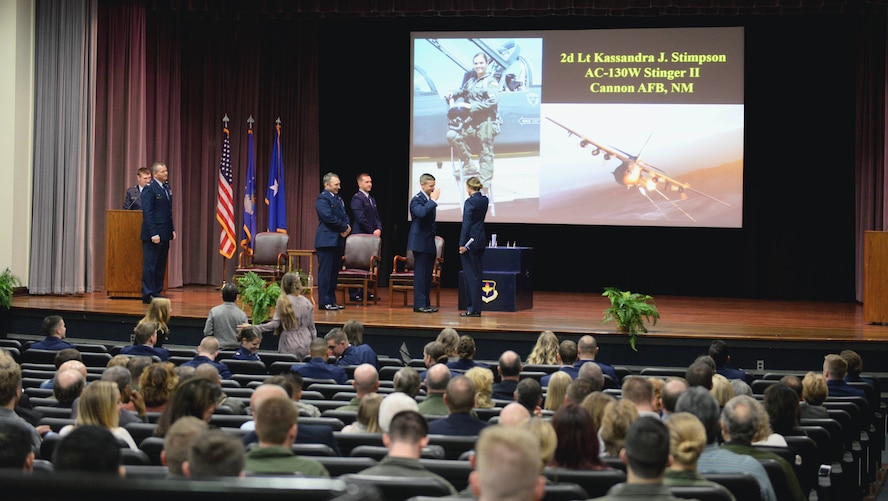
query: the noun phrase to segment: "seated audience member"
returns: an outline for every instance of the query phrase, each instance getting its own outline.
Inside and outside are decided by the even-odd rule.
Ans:
[[[153,357],[157,357],[162,361],[166,361],[170,358],[170,353],[167,349],[155,347],[158,339],[158,325],[153,322],[144,322],[137,325],[134,329],[134,345],[122,348],[120,353],[131,356],[135,355]]]
[[[620,399],[606,405],[604,412],[601,418],[601,425],[599,430],[599,434],[604,445],[604,455],[609,457],[616,458],[620,456],[620,451],[624,446],[625,436],[631,424],[639,418],[639,414],[634,404],[629,401],[624,399]]]
[[[28,349],[48,350],[57,351],[67,348],[76,349],[76,346],[66,341],[66,328],[65,323],[62,317],[57,315],[51,315],[44,318],[42,325],[42,329],[46,337],[42,340],[31,344]]]
[[[874,387],[875,389],[875,383],[873,379],[861,377],[861,374],[863,370],[863,362],[861,356],[856,352],[852,350],[842,350],[839,355],[846,361],[847,366],[845,380],[847,382],[865,382]]]
[[[672,496],[668,486],[663,483],[666,470],[671,461],[670,452],[670,436],[665,424],[658,419],[650,416],[644,416],[635,421],[627,432],[625,446],[620,453],[620,459],[627,467],[627,481],[611,487],[607,495],[596,499],[603,500],[634,499],[647,499],[667,501],[679,501],[679,498]]]
[[[342,328],[346,335],[348,341],[350,345],[357,346],[364,344],[363,338],[364,330],[364,326],[360,321],[353,319],[346,321]]]
[[[186,478],[193,479],[209,479],[223,477],[244,477],[245,452],[243,444],[237,435],[213,428],[209,428],[194,439],[191,443],[186,460],[182,465],[182,470]]]
[[[539,416],[532,416],[517,424],[518,427],[529,431],[538,438],[540,445],[541,460],[540,471],[544,471],[545,467],[552,463],[558,444],[558,437],[550,419],[546,419]],[[506,426],[501,423],[500,426]]]
[[[191,366],[178,365],[173,368],[173,371],[179,383],[180,383],[194,376],[195,372],[195,367]]]
[[[21,366],[4,350],[0,350],[0,422],[13,422],[21,424],[28,432],[30,440],[35,452],[39,451],[41,443],[41,435],[49,431],[49,425],[41,425],[36,428],[21,417],[14,411],[23,394]]]
[[[557,437],[557,446],[549,466],[580,470],[593,470],[610,469],[600,459],[599,445],[596,434],[596,430],[591,424],[590,417],[586,410],[580,406],[573,404],[564,406],[552,416],[551,422]]]
[[[223,395],[221,387],[217,383],[204,378],[192,377],[180,383],[173,392],[170,400],[161,413],[155,429],[155,436],[163,437],[173,422],[184,416],[193,416],[208,422]]]
[[[565,340],[557,345],[557,359],[562,364],[558,371],[543,376],[540,381],[542,387],[548,387],[551,382],[551,377],[556,373],[561,372],[567,375],[571,380],[579,376],[573,365],[577,360],[578,355],[576,342],[572,340]]]
[[[419,412],[425,415],[448,415],[448,408],[444,401],[444,395],[451,378],[451,373],[449,368],[444,364],[439,364],[434,365],[429,368],[426,380],[426,396],[424,400],[418,404]]]
[[[337,408],[340,410],[349,410],[357,412],[361,399],[368,394],[377,392],[380,386],[378,371],[374,365],[370,364],[361,364],[355,369],[352,384],[355,390],[356,394],[348,403]]]
[[[311,341],[309,348],[311,359],[305,364],[292,366],[291,371],[298,373],[304,378],[316,379],[323,380],[328,379],[333,380],[338,384],[345,384],[349,379],[345,369],[337,365],[327,364],[328,345],[324,338],[316,338]]]
[[[227,407],[234,414],[242,415],[247,413],[247,403],[242,399],[228,396],[225,392],[223,387],[222,395],[217,403],[217,407]],[[210,364],[202,364],[195,368],[193,377],[202,378],[206,379],[222,387],[222,379],[215,367]]]
[[[802,392],[799,413],[799,418],[824,418],[828,417],[828,410],[822,405],[828,395],[828,391],[826,381],[822,374],[809,371],[802,380]]]
[[[459,359],[458,350],[458,346],[460,337],[458,332],[454,329],[449,327],[441,330],[436,339],[437,341],[442,343],[446,355],[448,359],[448,363],[455,362]]]
[[[865,397],[864,391],[858,388],[855,388],[847,384],[845,377],[847,373],[847,363],[841,356],[834,354],[830,354],[825,357],[823,368],[823,375],[826,380],[828,389],[828,395],[833,397],[838,396],[858,396]]]
[[[321,417],[321,411],[317,406],[301,400],[303,392],[303,379],[301,375],[295,372],[289,371],[265,379],[263,383],[275,384],[283,387],[290,396],[301,416],[310,417]]]
[[[684,412],[671,414],[669,419],[666,423],[670,436],[670,450],[673,460],[666,472],[663,482],[665,485],[688,486],[704,486],[715,487],[725,491],[727,497],[733,500],[734,496],[721,485],[706,479],[697,471],[698,460],[706,445],[706,432],[701,422],[692,414]]]
[[[542,416],[542,401],[543,403],[542,389],[538,381],[532,378],[526,378],[519,381],[514,394],[515,401],[525,406],[532,415]]]
[[[143,370],[139,379],[139,392],[141,395],[147,412],[161,412],[165,408],[180,380],[174,371],[175,366],[170,362],[162,362],[158,363],[153,363]],[[136,410],[134,405],[126,404],[125,407],[128,410]]]
[[[755,477],[759,485],[762,501],[776,501],[776,496],[768,475],[765,469],[759,461],[749,456],[738,454],[727,449],[719,447],[718,443],[721,437],[720,412],[718,405],[715,399],[707,389],[701,386],[692,386],[681,395],[676,404],[676,412],[687,412],[695,416],[703,425],[706,431],[707,443],[698,461],[698,471],[704,475],[708,473],[748,473]]]
[[[476,445],[476,450],[472,460],[474,468],[469,477],[469,483],[473,496],[482,501],[498,501],[502,500],[523,501],[540,501],[545,495],[546,478],[542,474],[540,466],[542,462],[539,441],[531,431],[519,428],[509,428],[501,426],[492,426],[482,431]]]
[[[310,477],[330,477],[329,473],[323,465],[316,460],[296,455],[291,448],[296,439],[298,424],[298,412],[288,397],[280,395],[265,399],[253,412],[258,443],[247,452],[244,470],[249,473],[272,474],[300,474]]]
[[[608,394],[597,392],[593,392],[585,397],[580,404],[589,414],[590,424],[596,431],[597,434],[600,429],[604,414],[608,404],[616,401],[616,398]],[[600,447],[600,451],[604,451],[604,447]]]
[[[120,446],[117,439],[107,427],[95,425],[86,425],[77,427],[63,437],[56,446],[51,460],[54,472],[87,472],[91,474],[124,476],[125,472],[121,462]]]
[[[605,386],[605,382],[604,375],[600,366],[595,363],[586,363],[581,365],[577,373],[576,379],[585,379],[593,382],[592,391],[601,391]]]
[[[261,403],[270,398],[283,395],[289,397],[289,393],[290,383],[282,384],[283,382],[274,383],[266,379],[263,383],[255,388],[250,397],[249,414],[254,415],[256,410]],[[255,420],[248,420],[241,425],[240,429],[247,431],[255,431]],[[245,445],[249,445],[256,440],[249,442],[245,441]]]
[[[779,382],[795,391],[800,401],[802,397],[802,383],[798,376],[792,375],[787,375],[781,378]]]
[[[578,358],[574,365],[577,372],[573,377],[576,378],[582,365],[589,363],[595,363],[601,368],[602,373],[610,377],[617,385],[621,385],[621,381],[617,375],[615,369],[611,366],[596,359],[600,350],[597,344],[597,340],[592,335],[583,335],[577,343]]]
[[[240,330],[236,336],[236,340],[240,343],[231,359],[237,360],[245,360],[262,361],[258,353],[262,339],[262,333],[254,326],[248,326]]]
[[[701,386],[708,391],[712,389],[712,379],[714,371],[710,365],[701,360],[697,360],[688,367],[685,377],[689,387]]]
[[[323,337],[326,343],[330,354],[336,357],[336,365],[341,366],[355,366],[363,364],[369,364],[378,370],[378,356],[368,344],[362,344],[357,346],[351,345],[344,330],[340,328],[333,328]]]
[[[662,389],[665,383],[664,379],[659,377],[654,376],[650,376],[646,378],[651,384],[652,386],[654,398],[652,406],[652,411],[658,415],[658,417],[662,417],[661,394]]]
[[[431,341],[425,345],[423,351],[423,357],[424,365],[429,368],[437,363],[446,364],[449,362],[443,343],[436,341]],[[420,379],[425,382],[427,370],[420,372]]]
[[[556,371],[549,380],[544,402],[544,410],[557,411],[564,403],[567,389],[572,380],[566,372]]]
[[[162,347],[167,340],[170,333],[169,325],[171,317],[172,306],[169,298],[161,297],[156,297],[151,299],[145,314],[136,325],[143,323],[150,322],[156,324],[158,332],[158,338],[155,347]]]
[[[577,377],[568,386],[565,397],[565,404],[571,403],[579,405],[589,394],[600,390],[596,383],[591,379]]]
[[[419,374],[414,367],[407,366],[403,366],[393,375],[393,385],[396,392],[401,392],[415,398],[419,394],[422,382],[421,382]]]
[[[222,285],[221,294],[223,303],[211,308],[207,317],[203,331],[204,336],[213,336],[217,338],[221,349],[226,350],[236,350],[240,345],[237,326],[248,323],[247,314],[235,303],[239,293],[237,284],[230,282]]]
[[[490,370],[489,366],[483,363],[477,362],[473,359],[476,353],[476,346],[473,338],[467,335],[463,335],[458,338],[458,343],[456,348],[457,360],[447,362],[447,366],[452,372],[459,373],[464,373],[473,368],[478,367]]]
[[[666,379],[661,390],[660,399],[660,405],[662,413],[661,419],[666,420],[670,414],[675,413],[675,405],[678,398],[689,387],[684,377],[672,376]]]
[[[423,416],[416,411],[404,410],[395,414],[390,421],[388,430],[383,433],[383,442],[388,450],[387,454],[378,464],[360,471],[360,475],[376,475],[419,478],[436,478],[440,483],[449,487],[452,495],[457,493],[456,489],[443,477],[427,470],[420,461],[422,449],[428,445],[428,424]]]
[[[126,443],[130,449],[139,450],[137,445],[130,434],[126,429],[119,426],[119,411],[118,404],[120,400],[120,395],[116,384],[109,381],[96,381],[85,388],[79,400],[76,419],[74,425],[67,425],[60,429],[59,434],[65,436],[80,426],[101,426],[107,428],[113,435]]]
[[[795,429],[799,424],[800,406],[798,397],[796,392],[785,385],[779,383],[770,386],[766,389],[761,402],[756,401],[756,405],[761,405],[765,410],[773,433],[781,437],[804,434]],[[785,439],[780,441],[775,445],[786,445]]]
[[[460,375],[451,379],[447,386],[444,397],[444,401],[447,406],[449,413],[446,418],[436,419],[429,424],[429,433],[448,435],[477,435],[488,423],[481,421],[471,414],[474,404],[474,385],[470,379]]]
[[[223,379],[231,379],[232,375],[229,369],[224,363],[215,361],[220,351],[219,340],[213,336],[205,336],[201,341],[197,349],[197,355],[191,360],[180,364],[186,366],[197,367],[203,364],[211,364],[216,368]]]
[[[57,374],[62,368],[71,369],[78,369],[82,374],[85,379],[88,371],[82,361],[82,356],[80,351],[74,348],[65,348],[56,352],[53,361]],[[40,388],[49,389],[53,387],[54,379],[49,379],[44,381],[40,384]]]
[[[130,357],[119,353],[111,358],[106,365],[106,368],[108,368],[116,366],[120,366],[126,368],[129,361]]]
[[[52,386],[53,394],[56,400],[54,407],[71,409],[76,399],[80,396],[86,385],[86,378],[78,369],[59,369],[54,377]]]
[[[394,392],[384,396],[379,408],[378,422],[381,432],[385,433],[388,432],[393,417],[397,414],[403,411],[414,411],[419,413],[417,401],[403,393]]]
[[[146,412],[147,413],[145,404],[140,393],[133,390],[131,382],[131,373],[125,367],[119,366],[107,368],[102,374],[100,380],[110,382],[117,385],[120,396],[120,402],[125,405],[119,406],[119,415],[118,424],[122,427],[129,423],[142,422],[147,422]],[[124,406],[128,404],[132,405],[136,411],[127,410]],[[76,414],[77,404],[72,409],[72,417],[77,418]]]
[[[540,333],[534,346],[531,352],[527,358],[526,364],[541,365],[550,365],[567,364],[568,362],[564,361],[559,358],[559,342],[557,337],[552,330],[547,330]]]
[[[622,386],[622,399],[630,402],[635,406],[639,416],[651,416],[659,419],[659,413],[654,411],[655,397],[652,384],[648,378],[637,376],[630,376],[624,379]]]
[[[174,422],[164,437],[164,443],[160,458],[162,464],[168,467],[168,476],[174,478],[185,477],[181,466],[187,459],[187,455],[193,441],[200,435],[208,429],[209,425],[201,419],[191,416],[184,416]]]
[[[520,358],[516,352],[508,350],[499,357],[497,370],[500,376],[500,382],[493,384],[492,398],[496,400],[514,400],[514,393],[519,381],[520,373],[523,368]]]
[[[378,424],[379,407],[384,397],[377,393],[371,393],[362,398],[355,421],[350,424],[343,427],[341,431],[344,433],[378,433],[381,431]]]
[[[139,391],[140,389],[139,385],[141,376],[144,370],[153,363],[153,359],[151,357],[143,356],[130,356],[126,366],[130,370],[132,378],[134,390]]]
[[[478,366],[468,370],[463,374],[470,379],[475,386],[476,391],[475,398],[475,408],[491,409],[495,406],[492,400],[493,373],[490,369]]]
[[[720,407],[723,407],[727,402],[729,400],[735,396],[733,393],[733,389],[728,379],[720,374],[714,374],[712,379],[713,385],[710,391],[716,399]]]
[[[503,407],[499,415],[499,419],[498,424],[505,426],[518,426],[531,417],[530,413],[525,406],[517,402],[511,402]]]
[[[727,347],[727,343],[721,340],[715,340],[710,344],[708,355],[714,360],[716,368],[715,371],[729,380],[735,379],[746,380],[747,374],[741,369],[728,368],[727,365],[731,360],[731,356]]]
[[[331,427],[325,424],[304,424],[299,426],[297,430],[296,443],[304,443],[321,444],[329,446],[337,456],[341,453]],[[276,396],[288,396],[290,382],[285,380],[278,382],[273,382],[273,377],[265,380],[265,382],[254,389],[250,399],[250,406],[252,410],[258,408],[264,400]],[[241,429],[248,432],[241,437],[245,446],[258,442],[258,437],[255,431],[255,421],[249,420],[241,424]]]
[[[737,396],[728,402],[721,414],[720,424],[725,443],[721,448],[740,454],[751,456],[759,460],[769,459],[777,462],[783,470],[787,485],[795,501],[804,501],[808,499],[807,495],[803,493],[792,465],[779,455],[753,446],[752,440],[757,427],[758,415],[754,408],[757,402],[753,397],[745,396]],[[773,385],[772,388],[781,385]]]
[[[19,470],[29,472],[33,470],[33,464],[35,457],[35,451],[30,436],[30,431],[27,424],[14,421],[0,420],[0,469]]]
[[[744,395],[752,396],[753,392],[750,385],[745,381],[737,379],[733,379],[729,381],[735,396]]]

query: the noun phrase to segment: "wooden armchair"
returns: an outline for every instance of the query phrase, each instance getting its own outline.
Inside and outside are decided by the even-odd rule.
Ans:
[[[238,266],[234,273],[234,278],[240,277],[251,271],[268,280],[279,280],[287,270],[288,262],[287,248],[289,240],[289,235],[285,233],[271,232],[261,232],[255,235],[254,245],[252,249],[244,245],[238,257]]]
[[[345,241],[344,254],[342,260],[342,268],[339,272],[337,288],[343,295],[342,305],[350,298],[349,289],[361,289],[362,305],[367,305],[371,293],[375,304],[378,300],[378,280],[381,249],[381,237],[370,234],[350,234]]]
[[[408,292],[413,291],[414,279],[414,257],[412,251],[407,250],[406,256],[395,255],[393,259],[392,271],[389,277],[389,292],[390,306],[393,306],[393,296],[395,292],[403,293],[403,305],[407,306]],[[432,274],[432,290],[435,295],[435,306],[440,308],[441,277],[443,260],[444,238],[436,235],[435,240],[437,254]]]

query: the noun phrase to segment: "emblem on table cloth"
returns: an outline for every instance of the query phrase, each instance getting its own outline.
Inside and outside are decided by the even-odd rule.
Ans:
[[[482,280],[482,301],[485,303],[489,303],[495,300],[498,296],[498,292],[496,288],[496,280]]]

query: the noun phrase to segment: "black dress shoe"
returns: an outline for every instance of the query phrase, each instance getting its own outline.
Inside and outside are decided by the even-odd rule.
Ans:
[[[462,317],[480,317],[482,313],[478,312],[471,312],[467,311],[460,313],[461,318]]]
[[[414,312],[427,313],[434,313],[438,311],[437,308],[429,307],[422,307],[418,308],[414,308]]]
[[[344,307],[346,306],[337,304],[333,306],[337,307],[336,308],[336,309],[341,310],[346,308]]]
[[[327,304],[322,306],[323,311],[324,310],[331,311],[337,311],[340,309],[338,305],[332,304]]]
[[[152,302],[152,298],[150,297],[146,297],[148,298],[143,298],[142,301],[143,304],[149,304]]]

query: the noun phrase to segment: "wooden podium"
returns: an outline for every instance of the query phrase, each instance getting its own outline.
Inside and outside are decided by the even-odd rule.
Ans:
[[[113,298],[136,298],[141,299],[141,288],[143,256],[141,235],[142,214],[141,210],[107,210],[105,227],[106,261],[105,271],[106,291],[107,295]]]
[[[871,323],[888,323],[888,232],[880,231],[866,231],[864,245],[864,321]]]

